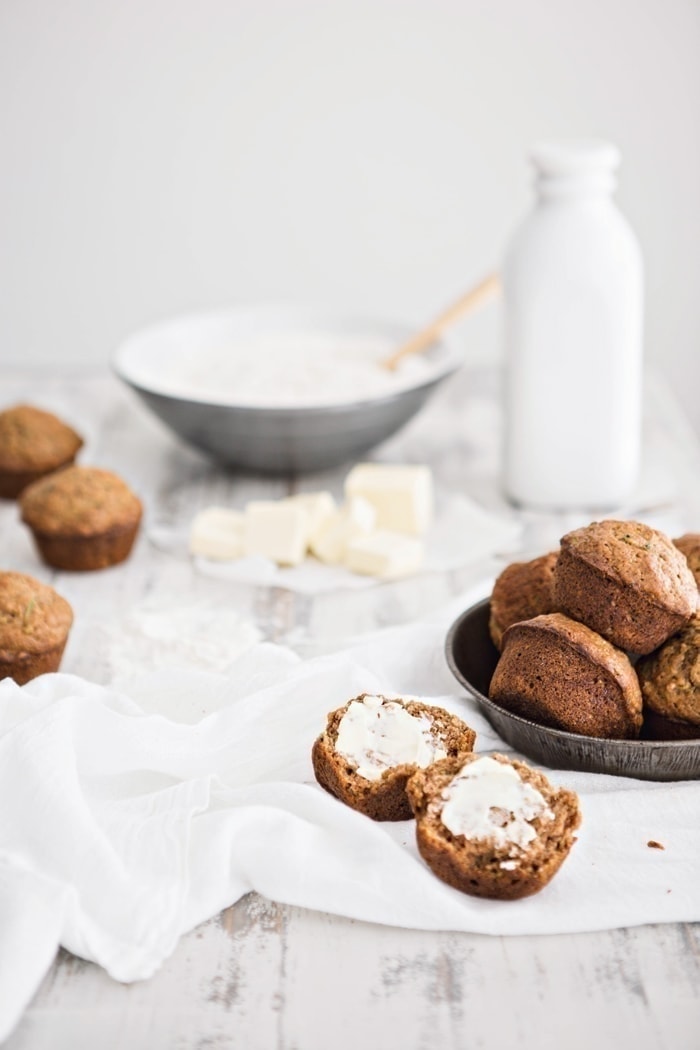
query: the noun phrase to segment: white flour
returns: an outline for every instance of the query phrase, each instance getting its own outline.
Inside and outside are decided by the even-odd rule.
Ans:
[[[222,608],[220,600],[187,598],[180,592],[151,596],[134,607],[121,621],[103,627],[103,643],[106,649],[106,658],[112,680],[121,680],[169,666],[181,667],[186,666],[222,673],[240,656],[261,641],[262,633],[253,623],[231,609]]]
[[[299,407],[348,403],[382,397],[419,384],[442,372],[440,365],[424,355],[409,356],[394,372],[382,367],[381,362],[396,346],[385,337],[345,336],[315,331],[307,333],[268,333],[252,336],[245,342],[199,350],[195,357],[184,358],[174,353],[172,360],[159,369],[157,389],[179,396],[214,402],[260,407]]]

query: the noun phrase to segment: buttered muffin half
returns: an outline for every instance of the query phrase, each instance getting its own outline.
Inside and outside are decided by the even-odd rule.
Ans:
[[[565,788],[554,787],[542,773],[521,762],[496,754],[486,756],[473,754],[439,762],[411,777],[406,788],[416,820],[416,839],[419,852],[435,875],[451,886],[473,896],[507,900],[519,899],[540,891],[558,871],[572,847],[581,818],[578,799],[575,793]]]
[[[312,758],[315,775],[322,787],[347,805],[375,820],[394,821],[411,819],[412,813],[406,794],[407,779],[418,770],[446,757],[471,752],[477,735],[466,723],[442,708],[418,701],[364,693],[328,715],[326,728],[313,745]]]

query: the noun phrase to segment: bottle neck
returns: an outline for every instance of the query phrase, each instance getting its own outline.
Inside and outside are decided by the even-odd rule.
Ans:
[[[612,170],[604,170],[583,173],[549,174],[539,173],[535,185],[537,197],[541,201],[566,201],[571,202],[589,200],[601,200],[610,199],[616,187],[617,181]]]
[[[616,187],[616,171],[619,164],[619,152],[613,144],[602,140],[573,140],[542,141],[532,148],[531,155],[536,175],[536,190],[541,201],[565,201],[569,202],[610,198]]]

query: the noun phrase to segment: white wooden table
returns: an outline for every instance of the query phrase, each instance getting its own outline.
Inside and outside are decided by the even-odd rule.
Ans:
[[[650,926],[579,935],[511,938],[386,928],[280,905],[251,894],[182,938],[176,952],[150,981],[119,986],[99,968],[61,951],[7,1046],[10,1050],[242,1048],[268,1050],[483,1048],[697,1050],[700,1045],[700,924]],[[254,620],[266,637],[290,644],[304,655],[331,650],[344,638],[374,627],[406,621],[439,606],[499,566],[481,563],[363,591],[307,597],[276,588],[226,584],[200,575],[188,560],[158,550],[144,534],[127,564],[98,574],[55,574],[40,565],[13,504],[0,505],[0,538],[3,567],[29,572],[55,585],[73,604],[77,617],[62,668],[102,683],[115,674],[115,629],[143,597],[166,587],[169,594],[221,603]],[[344,470],[288,483],[229,475],[177,443],[110,376],[55,376],[25,372],[2,377],[2,406],[24,399],[57,411],[80,428],[88,441],[82,460],[119,470],[145,498],[148,523],[185,521],[200,507],[214,502],[240,505],[255,495],[279,496],[290,489],[329,487],[339,493]],[[512,514],[497,490],[499,418],[496,375],[465,371],[398,437],[380,451],[383,459],[432,463],[440,488],[467,493],[485,506]],[[664,390],[652,382],[647,389],[645,482],[634,505],[625,509],[675,533],[700,527],[700,451],[695,437]],[[524,514],[523,553],[548,549],[577,520]]]

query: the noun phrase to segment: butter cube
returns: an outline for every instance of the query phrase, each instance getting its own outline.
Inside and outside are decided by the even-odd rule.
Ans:
[[[313,541],[325,524],[333,516],[337,509],[336,502],[331,493],[324,491],[301,493],[288,498],[288,501],[304,507],[307,514],[307,547],[310,547]]]
[[[242,513],[231,509],[215,506],[210,506],[199,512],[192,521],[189,536],[189,549],[192,554],[212,559],[223,560],[232,560],[243,556],[243,527],[244,517]]]
[[[372,504],[361,498],[352,497],[326,521],[312,542],[310,548],[312,553],[320,560],[328,564],[338,564],[344,561],[348,544],[357,537],[366,535],[372,531],[376,522],[376,512]]]
[[[413,574],[420,569],[423,562],[424,550],[422,541],[404,534],[385,530],[378,530],[368,535],[356,538],[348,544],[345,561],[348,568],[354,572],[386,579],[395,579]]]
[[[244,517],[244,551],[246,555],[261,555],[275,561],[278,565],[289,566],[298,565],[305,557],[307,546],[307,530],[308,516],[304,507],[288,499],[276,501],[251,501],[246,505]]]
[[[348,497],[361,497],[372,503],[377,513],[377,527],[419,536],[426,532],[432,522],[434,497],[431,470],[425,466],[364,463],[355,466],[345,478],[345,492]]]

